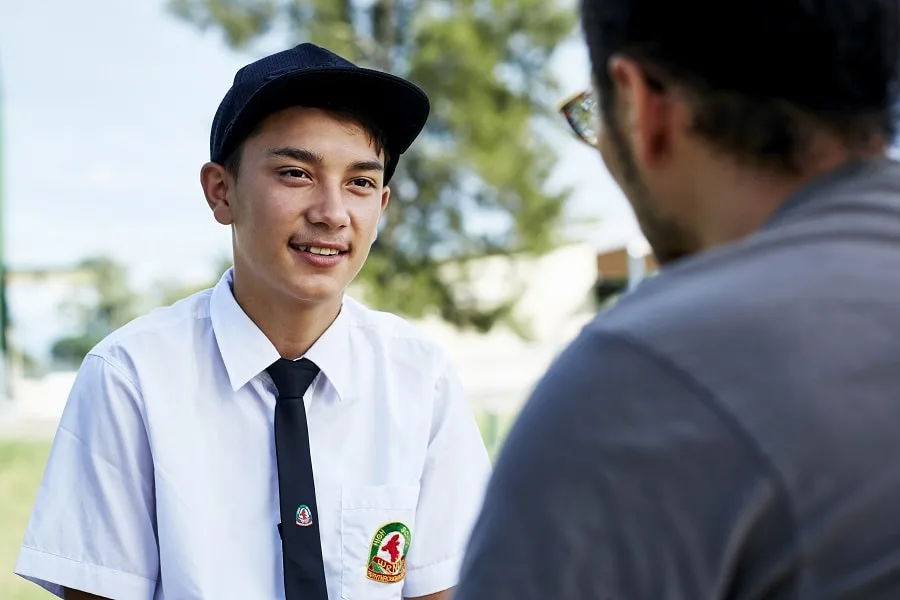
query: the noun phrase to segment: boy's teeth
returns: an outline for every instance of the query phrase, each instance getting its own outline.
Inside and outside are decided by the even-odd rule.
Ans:
[[[335,255],[339,252],[337,249],[327,248],[314,247],[310,246],[302,246],[301,250],[320,255]]]

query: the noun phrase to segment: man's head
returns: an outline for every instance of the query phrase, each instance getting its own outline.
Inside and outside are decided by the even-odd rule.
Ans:
[[[321,48],[306,44],[255,62],[240,70],[216,115],[211,133],[211,159],[200,172],[203,189],[217,222],[232,227],[236,283],[271,301],[275,296],[305,306],[337,301],[365,262],[390,195],[387,185],[400,157],[423,127],[429,110],[427,96],[411,83],[383,73],[361,69]]]
[[[659,261],[668,262],[707,247],[711,223],[724,223],[721,212],[730,210],[733,220],[759,221],[795,185],[837,164],[882,151],[895,134],[894,109],[897,99],[900,11],[896,0],[744,0],[734,3],[695,0],[677,3],[666,0],[583,0],[583,27],[590,53],[599,115],[597,144],[609,169],[624,190]],[[737,233],[739,227],[720,234],[720,242]],[[761,192],[754,197],[746,193],[751,187]]]

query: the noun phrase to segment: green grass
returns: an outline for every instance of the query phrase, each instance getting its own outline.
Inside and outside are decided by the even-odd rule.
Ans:
[[[13,570],[20,546],[50,448],[50,441],[0,441],[0,597],[4,600],[25,600],[46,599],[51,596],[34,585],[13,574]]]
[[[50,448],[50,441],[0,441],[0,600],[46,600],[50,596],[35,585],[12,573]],[[516,415],[504,415],[494,416],[480,412],[477,416],[478,424],[490,453],[494,457]]]
[[[476,419],[483,438],[492,459],[495,457],[509,429],[515,420],[516,414],[503,414],[499,415],[482,412],[476,413]]]

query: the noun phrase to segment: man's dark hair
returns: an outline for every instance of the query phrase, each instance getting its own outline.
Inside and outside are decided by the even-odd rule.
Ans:
[[[661,85],[676,83],[686,91],[694,114],[693,131],[743,162],[791,173],[799,171],[804,165],[811,135],[827,129],[851,148],[863,148],[878,139],[891,144],[896,131],[895,113],[898,97],[898,62],[900,58],[900,0],[687,0],[582,0],[583,25],[605,121],[610,119],[614,90],[607,68],[609,58],[616,54],[628,56],[643,64],[651,78],[655,73]]]
[[[389,159],[385,135],[381,128],[364,111],[354,108],[323,103],[310,103],[306,108],[319,108],[340,119],[357,123],[362,127],[369,137],[369,142],[373,144],[377,153],[384,153],[384,161],[386,165]],[[262,126],[261,120],[226,158],[221,165],[236,179],[240,169],[244,141],[259,132]]]

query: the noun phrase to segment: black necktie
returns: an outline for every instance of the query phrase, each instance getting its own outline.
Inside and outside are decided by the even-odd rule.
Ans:
[[[285,596],[286,600],[328,600],[321,545],[320,532],[306,414],[302,397],[320,369],[306,358],[296,361],[280,359],[267,369],[278,391],[274,422],[279,488],[281,523],[279,527],[282,541]]]

